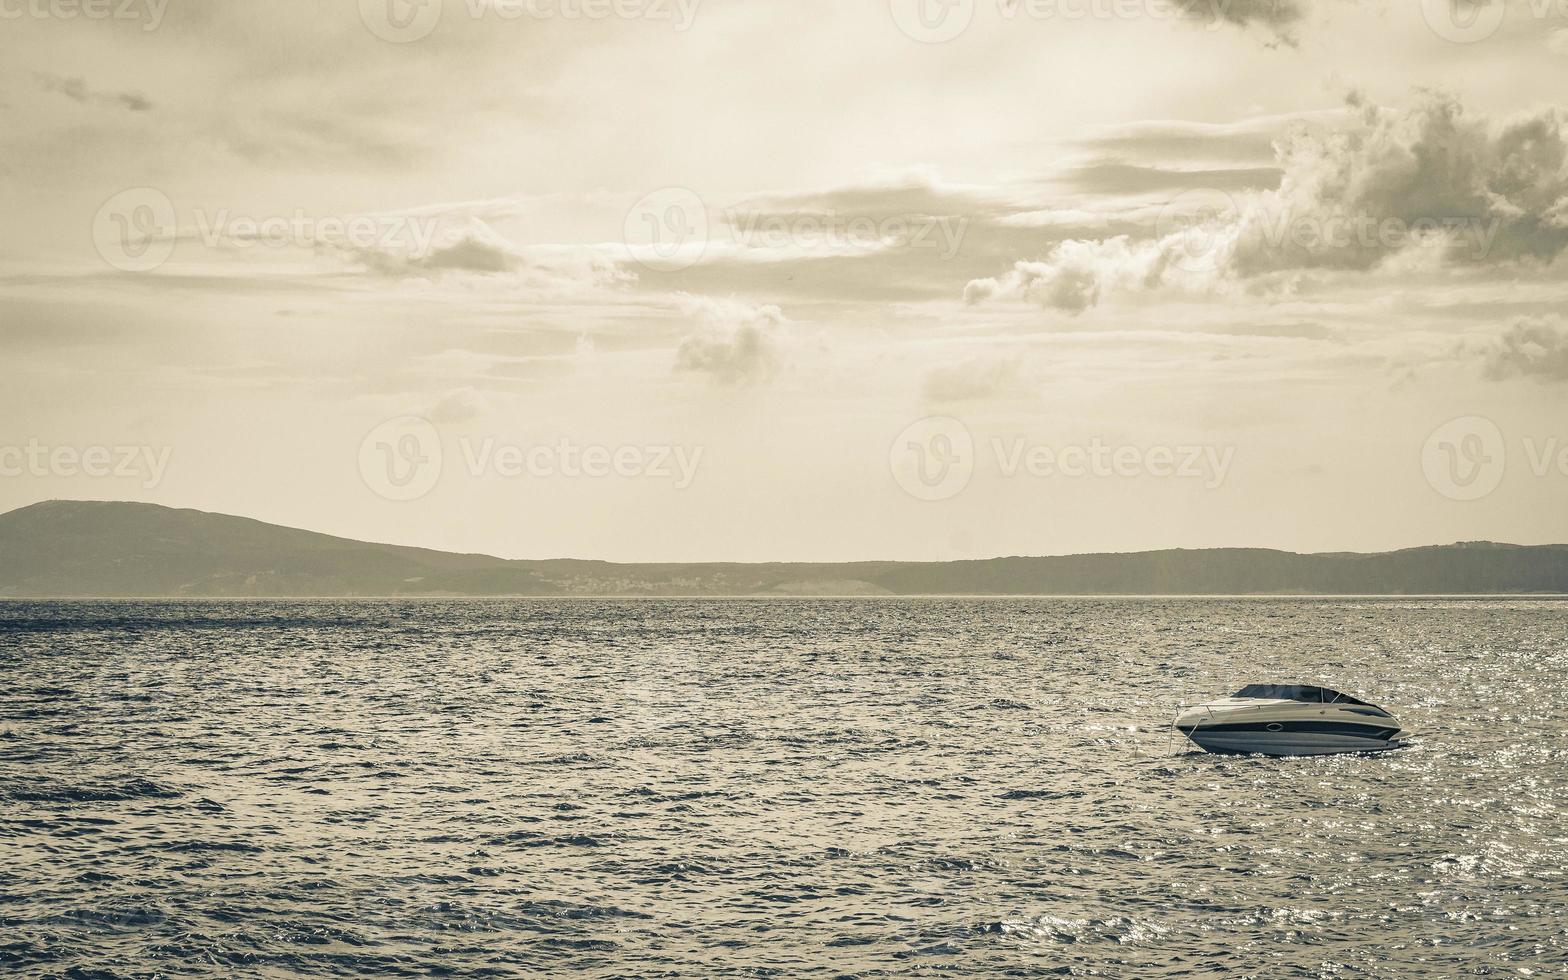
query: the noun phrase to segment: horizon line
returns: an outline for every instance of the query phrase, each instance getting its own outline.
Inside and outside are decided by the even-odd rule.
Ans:
[[[1376,551],[1338,550],[1304,552],[1258,545],[1229,545],[1153,547],[1131,550],[1111,550],[1040,554],[995,554],[984,557],[936,559],[897,559],[893,558],[728,560],[722,559],[670,560],[631,560],[560,556],[544,558],[511,558],[486,552],[458,551],[427,546],[349,537],[340,533],[278,523],[240,514],[134,500],[109,500],[66,498],[48,498],[0,512],[0,518],[50,504],[74,504],[143,507],[243,521],[365,545],[410,549],[451,556],[480,557],[502,562],[532,563],[549,562],[575,562],[622,566],[675,565],[725,565],[748,566],[779,565],[850,565],[873,564],[910,565],[946,565],[1013,560],[1038,560],[1145,555],[1176,552],[1252,551],[1304,557],[1357,556],[1372,557],[1433,548],[1455,548],[1477,545],[1526,549],[1568,547],[1568,542],[1545,542],[1533,544],[1477,539],[1413,545]],[[1056,593],[1048,595],[1077,595]]]

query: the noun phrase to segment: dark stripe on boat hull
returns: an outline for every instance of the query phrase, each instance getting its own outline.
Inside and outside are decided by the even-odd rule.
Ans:
[[[1281,722],[1254,722],[1180,727],[1181,731],[1206,751],[1223,754],[1259,754],[1285,756],[1377,751],[1398,747],[1403,744],[1392,739],[1400,731],[1395,727],[1324,721],[1285,721]]]
[[[1185,733],[1200,732],[1229,732],[1308,733],[1348,735],[1386,740],[1399,732],[1398,727],[1384,724],[1364,724],[1351,722],[1308,720],[1292,720],[1269,722],[1257,721],[1249,722],[1208,724],[1181,728]]]

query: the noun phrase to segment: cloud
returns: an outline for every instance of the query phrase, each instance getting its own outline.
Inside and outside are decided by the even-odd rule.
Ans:
[[[586,246],[520,246],[499,235],[479,219],[470,219],[462,231],[448,234],[437,243],[438,217],[414,214],[382,217],[388,228],[403,230],[393,237],[397,243],[386,246],[352,246],[323,242],[323,247],[333,248],[358,265],[376,274],[397,278],[415,277],[436,278],[449,274],[508,277],[542,288],[581,286],[611,286],[632,281],[637,277],[602,252]]]
[[[696,328],[681,341],[676,354],[676,371],[702,373],[721,385],[746,385],[772,380],[782,365],[782,332],[787,321],[781,309],[774,305],[759,306],[737,301],[682,295],[680,299],[682,312],[696,320]]]
[[[1244,28],[1256,24],[1272,36],[1274,44],[1293,46],[1297,43],[1295,28],[1305,15],[1305,3],[1301,0],[1187,0],[1179,5],[1188,18],[1212,22],[1216,19]]]
[[[470,234],[448,246],[436,249],[411,261],[413,267],[430,270],[447,270],[483,273],[500,273],[514,270],[520,263],[519,257],[508,249],[505,244]]]
[[[869,255],[896,249],[929,250],[945,261],[958,252],[969,223],[998,209],[998,203],[980,198],[975,188],[943,184],[936,176],[923,170],[890,174],[862,183],[808,192],[777,193],[752,197],[724,210],[720,218],[734,242],[736,256],[775,259]]]
[[[973,280],[967,284],[964,294],[965,303],[972,305],[994,299],[1020,299],[1073,314],[1080,313],[1098,304],[1101,296],[1102,284],[1130,266],[1134,258],[1124,236],[1099,242],[1069,241],[1057,246],[1043,262],[1021,261],[1004,277]]]
[[[1097,306],[1105,292],[1115,289],[1134,291],[1158,287],[1185,276],[1201,283],[1213,280],[1212,272],[1200,265],[1187,273],[1173,267],[1174,261],[1188,252],[1184,244],[1201,234],[1201,230],[1169,236],[1160,240],[1134,242],[1124,235],[1102,240],[1067,240],[1055,246],[1042,261],[1019,261],[1003,276],[970,281],[963,292],[966,304],[973,305],[993,300],[1020,300],[1075,315]]]
[[[922,394],[929,401],[935,403],[952,403],[982,400],[1021,392],[1027,388],[1022,372],[1021,360],[1015,355],[981,355],[934,369],[927,374],[922,384]]]
[[[648,279],[649,288],[674,289],[697,295],[751,295],[790,305],[809,301],[882,302],[945,299],[971,278],[989,273],[1042,238],[1037,228],[1009,223],[1023,208],[1034,212],[1043,206],[1038,182],[1016,187],[981,187],[944,182],[925,170],[866,175],[857,182],[820,188],[754,194],[708,212],[713,235],[696,265]],[[1065,223],[1053,233],[1060,237],[1103,233],[1108,227],[1125,230],[1102,216],[1084,216],[1092,225]]]
[[[1395,256],[1405,265],[1419,254],[1449,265],[1487,266],[1510,262],[1551,263],[1568,245],[1568,134],[1563,110],[1554,107],[1502,121],[1468,117],[1455,98],[1424,92],[1413,105],[1397,110],[1379,108],[1351,95],[1352,122],[1329,130],[1303,128],[1275,145],[1283,175],[1276,190],[1235,194],[1223,188],[1188,191],[1167,201],[1143,235],[1059,242],[1040,260],[1022,260],[1001,277],[972,280],[965,289],[965,300],[1021,299],[1070,313],[1082,313],[1115,289],[1140,290],[1172,285],[1219,291],[1307,270],[1373,271]]]
[[[145,96],[134,92],[106,92],[91,89],[82,77],[65,77],[39,72],[33,76],[42,90],[62,95],[80,104],[119,108],[134,112],[150,111],[154,106]]]
[[[1077,144],[1090,153],[1138,162],[1165,165],[1182,162],[1239,167],[1269,166],[1275,163],[1274,142],[1293,128],[1314,123],[1332,123],[1345,117],[1345,109],[1335,109],[1283,115],[1255,116],[1230,122],[1216,123],[1181,120],[1146,120],[1098,127]]]
[[[1307,0],[1171,0],[1175,13],[1185,20],[1212,25],[1229,24],[1236,27],[1245,28],[1257,25],[1269,38],[1271,47],[1281,45],[1296,46],[1295,26],[1304,18]],[[1015,7],[1024,0],[1003,0],[1003,7]]]
[[[443,397],[427,414],[428,420],[438,424],[460,424],[471,421],[484,415],[487,409],[483,396],[470,387],[452,391]]]
[[[269,166],[302,159],[351,164],[358,170],[374,165],[396,169],[424,162],[440,148],[415,136],[388,121],[386,116],[375,103],[352,106],[335,103],[307,108],[266,108],[213,121],[210,125],[209,135],[242,161]]]
[[[1286,174],[1276,195],[1266,198],[1258,217],[1285,214],[1318,220],[1339,216],[1394,222],[1411,228],[1424,221],[1462,232],[1452,237],[1447,257],[1461,263],[1487,263],[1523,257],[1551,260],[1568,245],[1568,149],[1562,109],[1554,107],[1500,122],[1468,117],[1455,97],[1425,92],[1414,105],[1402,110],[1386,110],[1351,99],[1362,111],[1358,127],[1329,134],[1303,133],[1279,147]],[[1330,241],[1296,248],[1260,250],[1257,226],[1244,231],[1240,245],[1243,271],[1270,266],[1371,267],[1381,258],[1415,242],[1356,239],[1343,248]],[[1494,230],[1495,240],[1483,243],[1461,233],[1467,228]]]
[[[446,272],[467,272],[479,274],[494,274],[514,271],[523,265],[522,256],[513,244],[478,220],[470,220],[461,232],[449,233],[437,244],[439,217],[414,215],[386,216],[381,222],[389,232],[375,245],[345,245],[341,249],[347,257],[370,270],[386,276],[404,276]]]
[[[1568,381],[1568,322],[1560,315],[1518,318],[1486,354],[1485,375],[1492,380],[1504,380],[1517,377],[1532,377],[1542,381],[1559,382]]]
[[[1135,165],[1113,160],[1104,160],[1078,167],[1068,173],[1066,179],[1077,188],[1093,193],[1128,195],[1154,191],[1205,188],[1240,191],[1270,189],[1278,185],[1281,175],[1277,168],[1266,167],[1192,170]]]

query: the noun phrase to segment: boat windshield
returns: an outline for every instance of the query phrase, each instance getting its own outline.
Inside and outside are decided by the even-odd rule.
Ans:
[[[1235,698],[1251,699],[1287,700],[1311,703],[1334,703],[1364,705],[1368,703],[1331,689],[1316,686],[1253,684],[1245,687],[1234,695]]]

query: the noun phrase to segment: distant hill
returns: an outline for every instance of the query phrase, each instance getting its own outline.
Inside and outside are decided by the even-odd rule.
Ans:
[[[0,515],[0,597],[204,596],[209,597],[459,595],[825,595],[1016,594],[1430,594],[1568,592],[1568,547],[1470,543],[1418,548],[1379,554],[1300,554],[1260,549],[1219,549],[936,562],[620,564],[575,560],[517,561],[363,542],[235,517],[138,503],[49,501]]]

